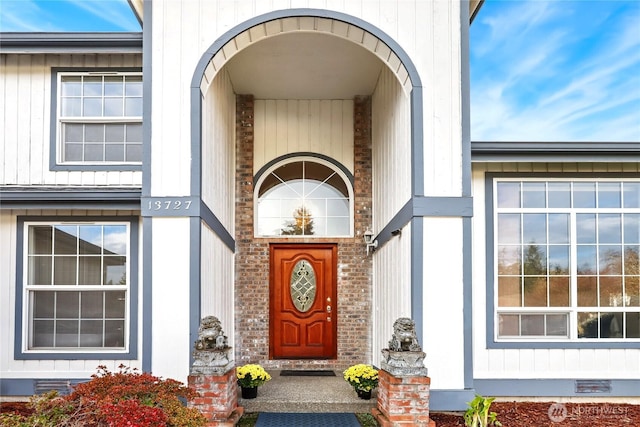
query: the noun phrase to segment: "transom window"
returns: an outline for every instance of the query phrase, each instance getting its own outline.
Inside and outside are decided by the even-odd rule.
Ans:
[[[58,161],[64,164],[140,164],[142,157],[142,73],[132,73],[98,72],[96,73],[59,73],[58,128],[59,140]]]
[[[585,340],[615,339],[620,340],[636,340],[640,338],[640,182],[636,180],[564,180],[552,181],[497,179],[494,181],[495,243],[495,258],[496,335],[498,339],[523,338]]]
[[[290,162],[277,165],[262,175],[256,186],[257,201],[256,218],[256,236],[351,236],[352,228],[351,186],[343,173],[328,162],[315,161],[315,159]]]
[[[128,304],[130,288],[130,223],[124,222],[93,223],[89,224],[25,222],[25,237],[24,288],[25,318],[27,329],[26,350],[89,350],[93,349],[125,350],[127,346],[128,316]]]

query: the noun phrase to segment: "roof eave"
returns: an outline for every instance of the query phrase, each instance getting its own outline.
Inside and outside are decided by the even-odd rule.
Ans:
[[[25,53],[29,54],[40,53],[142,53],[142,32],[58,32],[54,33],[38,32],[33,33],[15,32],[0,33],[0,53]]]

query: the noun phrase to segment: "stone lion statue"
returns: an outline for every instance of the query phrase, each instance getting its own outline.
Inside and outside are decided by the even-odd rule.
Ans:
[[[198,350],[221,350],[227,348],[227,339],[221,327],[221,323],[217,317],[213,316],[207,316],[202,319],[199,327],[198,338],[195,344],[195,348]]]
[[[393,351],[422,351],[421,347],[418,342],[415,327],[415,322],[409,318],[399,318],[394,322],[393,329],[393,334],[392,338],[389,342],[389,349]]]

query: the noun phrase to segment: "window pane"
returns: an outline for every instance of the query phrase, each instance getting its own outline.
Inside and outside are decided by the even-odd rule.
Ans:
[[[598,332],[599,328],[598,323],[598,314],[590,312],[584,312],[582,313],[578,313],[578,338],[598,338]]]
[[[61,101],[61,117],[78,117],[82,116],[82,98],[63,98]]]
[[[82,320],[80,323],[80,346],[89,347],[102,347],[103,345],[102,341],[103,331],[103,320]]]
[[[65,144],[64,149],[64,161],[70,162],[79,161],[83,160],[83,144]]]
[[[599,273],[602,275],[617,275],[622,274],[622,247],[617,245],[601,245],[599,248]]]
[[[498,274],[521,275],[521,255],[520,246],[503,246],[498,246]]]
[[[105,347],[124,347],[124,321],[118,320],[105,320]]]
[[[28,254],[52,254],[52,227],[48,225],[44,226],[29,226],[29,243]]]
[[[519,315],[512,315],[501,314],[499,317],[499,336],[520,336],[519,325]]]
[[[497,182],[497,204],[498,208],[520,208],[520,183],[504,182]]]
[[[625,290],[625,302],[627,306],[631,306],[636,307],[640,306],[640,276],[636,276],[628,277],[628,276],[624,278]]]
[[[574,208],[594,208],[596,205],[596,186],[594,182],[575,182],[574,185],[574,189],[573,196],[574,200],[573,204]]]
[[[104,117],[123,117],[123,100],[120,98],[105,98],[104,101]]]
[[[548,204],[549,208],[569,208],[571,205],[571,198],[570,183],[566,182],[548,182]]]
[[[54,260],[54,285],[76,285],[76,278],[77,260],[76,256],[56,256]]]
[[[54,318],[55,296],[55,292],[44,291],[42,292],[32,292],[33,302],[33,315],[34,319]]]
[[[81,76],[65,76],[61,78],[61,96],[81,96],[82,92]]]
[[[105,318],[112,319],[124,319],[125,315],[125,304],[126,300],[124,291],[110,291],[104,292],[105,300]]]
[[[598,233],[599,243],[621,243],[622,239],[621,214],[600,214],[598,217]]]
[[[137,117],[142,116],[142,112],[143,106],[142,98],[125,98],[124,103],[125,101],[125,106],[124,115],[130,117]]]
[[[623,326],[622,313],[600,313],[600,338],[621,338],[623,331]]]
[[[101,144],[94,144],[90,145],[85,145],[85,152],[84,161],[104,161],[104,146]]]
[[[104,95],[108,96],[123,97],[123,76],[104,76]]]
[[[86,292],[81,292],[81,317],[85,319],[90,318],[98,318],[100,319],[104,317],[103,314],[104,313],[103,306],[103,292],[95,291],[88,291]]]
[[[526,182],[522,184],[523,198],[523,208],[546,208],[546,186],[544,182]]]
[[[68,124],[63,124],[63,128],[64,140],[66,142],[83,142],[83,134],[84,128],[82,124],[72,124],[66,123]]]
[[[85,142],[104,142],[104,124],[86,124],[85,127]]]
[[[556,275],[568,275],[570,272],[570,245],[550,245],[549,248],[549,274]]]
[[[104,285],[126,285],[126,257],[122,256],[105,256],[104,259]]]
[[[81,225],[79,228],[79,254],[102,254],[101,244],[102,246],[102,226],[98,225],[97,226],[91,225]]]
[[[126,147],[125,156],[125,161],[130,162],[140,162],[142,159],[142,146],[139,144],[132,145],[128,144]]]
[[[127,227],[123,225],[104,225],[104,253],[110,255],[114,254],[127,255],[128,235]]]
[[[349,203],[348,199],[327,199],[327,215],[332,216],[338,216],[349,217]]]
[[[528,276],[535,275],[547,275],[547,261],[546,246],[536,245],[528,245],[523,248],[523,268],[524,274]]]
[[[125,148],[124,144],[105,144],[105,160],[110,161],[121,162],[125,160]]]
[[[101,277],[102,265],[101,267],[102,258],[97,256],[84,256],[79,258],[79,270],[78,285],[101,285]]]
[[[527,336],[540,336],[544,335],[544,315],[534,315],[521,315],[521,331],[522,335]]]
[[[625,338],[640,338],[640,312],[629,312],[625,314],[625,321],[626,331]]]
[[[57,347],[78,347],[78,320],[58,320],[56,323],[56,330],[55,343]]]
[[[624,214],[624,239],[625,243],[640,243],[640,214]]]
[[[520,214],[498,214],[498,243],[502,244],[507,243],[521,243],[521,218]]]
[[[520,277],[509,277],[501,276],[498,280],[498,305],[501,307],[515,307],[522,306],[521,288],[520,281]]]
[[[84,84],[83,87],[83,96],[102,96],[102,76],[84,76],[83,79]]]
[[[54,235],[55,239],[54,244],[54,254],[77,254],[77,239],[78,231],[76,226],[56,226]]]
[[[33,347],[54,347],[54,320],[33,320]]]
[[[549,278],[549,306],[554,307],[570,307],[570,278],[567,276],[553,276]]]
[[[626,245],[624,251],[624,267],[623,265],[625,275],[640,275],[640,267],[639,263],[640,255],[640,246],[632,245]]]
[[[125,84],[126,88],[125,93],[126,96],[136,96],[141,97],[143,93],[142,78],[141,76],[125,76]]]
[[[124,142],[125,140],[124,136],[125,130],[125,125],[121,124],[106,124],[105,127],[105,142]]]
[[[142,142],[142,125],[138,124],[127,124],[126,127],[126,142]]]
[[[577,248],[577,270],[578,274],[595,274],[597,271],[597,254],[595,245],[578,245]]]
[[[79,318],[79,292],[56,292],[56,316],[58,319],[63,318],[71,319],[75,319]]]
[[[102,98],[84,98],[82,103],[83,107],[83,112],[82,116],[87,117],[98,117],[102,116],[102,107],[103,105]]]
[[[547,281],[546,277],[524,277],[524,307],[547,307]]]
[[[568,336],[567,321],[567,315],[563,314],[556,315],[546,315],[546,336]]]
[[[617,208],[621,207],[621,184],[616,182],[606,183],[602,182],[598,184],[598,208]]]
[[[600,306],[619,307],[623,306],[622,277],[615,277],[605,276],[600,278]]]
[[[546,233],[546,214],[523,214],[523,243],[536,243],[538,244],[547,242]]]
[[[549,230],[549,243],[570,243],[570,230],[569,221],[570,219],[568,214],[548,214]]]
[[[592,307],[597,306],[597,277],[591,276],[581,276],[577,278],[577,298],[578,306],[585,307]]]
[[[624,182],[624,208],[640,208],[640,182]]]
[[[349,218],[328,218],[326,232],[322,233],[323,235],[336,236],[344,236],[349,235],[350,231],[350,222]],[[315,227],[316,234],[320,235],[320,226]]]
[[[595,214],[576,214],[576,223],[577,243],[596,243],[596,218]]]
[[[27,281],[28,285],[52,285],[52,257],[48,256],[33,256],[28,259],[29,264],[28,279]]]

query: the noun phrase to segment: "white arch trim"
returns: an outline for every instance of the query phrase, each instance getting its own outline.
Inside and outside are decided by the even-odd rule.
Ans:
[[[377,56],[394,74],[407,95],[411,92],[412,84],[409,74],[401,60],[386,43],[371,33],[360,27],[337,19],[313,16],[290,16],[259,23],[240,33],[226,43],[214,55],[206,66],[200,82],[200,89],[202,97],[206,93],[215,76],[233,56],[255,43],[275,36],[293,32],[321,33],[341,38],[361,46]]]

